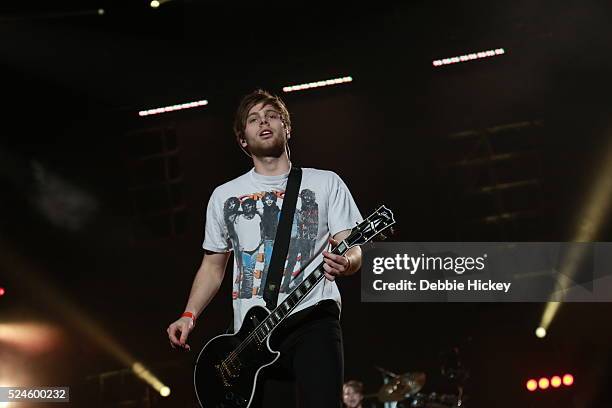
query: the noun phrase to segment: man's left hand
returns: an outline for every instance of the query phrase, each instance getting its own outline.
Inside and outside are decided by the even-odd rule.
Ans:
[[[324,265],[325,275],[328,280],[334,281],[336,277],[349,275],[350,262],[346,256],[341,255],[333,254],[327,251],[323,251],[324,261]],[[332,248],[337,246],[339,242],[332,238],[329,238],[329,241],[332,246]]]

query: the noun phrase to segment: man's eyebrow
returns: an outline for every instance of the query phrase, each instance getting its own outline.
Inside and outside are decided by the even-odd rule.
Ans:
[[[253,112],[247,115],[247,117],[249,117],[253,115],[257,115],[259,113],[257,112],[263,111],[267,112],[268,111],[272,111],[276,113],[280,113],[274,108],[272,107],[268,109],[265,109],[265,108],[259,111],[255,112]]]

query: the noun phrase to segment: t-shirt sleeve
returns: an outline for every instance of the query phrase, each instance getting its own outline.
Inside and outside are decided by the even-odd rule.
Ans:
[[[341,178],[336,173],[332,173],[330,188],[328,211],[328,223],[329,231],[332,236],[344,230],[352,229],[358,223],[364,220],[347,186]]]
[[[232,250],[231,241],[228,236],[227,229],[224,225],[222,206],[223,205],[216,189],[210,197],[207,207],[204,237],[203,248],[215,252],[227,252]]]

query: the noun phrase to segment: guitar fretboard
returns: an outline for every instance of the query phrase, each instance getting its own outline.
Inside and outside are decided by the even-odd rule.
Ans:
[[[315,287],[318,282],[324,278],[324,263],[322,262],[291,292],[284,301],[273,310],[269,316],[260,323],[254,331],[253,334],[259,343],[263,343],[270,334],[297,306],[304,297]],[[348,250],[348,246],[342,241],[331,253],[339,255],[343,255]]]

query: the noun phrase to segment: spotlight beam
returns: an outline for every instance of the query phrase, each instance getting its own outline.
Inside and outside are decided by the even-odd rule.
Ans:
[[[601,165],[598,177],[594,182],[576,222],[576,231],[572,242],[593,242],[597,237],[608,216],[609,209],[612,202],[612,165],[612,142],[608,147]],[[552,295],[543,312],[539,326],[547,330],[561,307],[561,303],[572,281],[578,266],[584,257],[584,248],[580,246],[573,246],[564,260]],[[612,129],[607,132],[612,133]]]
[[[0,269],[13,277],[18,282],[28,287],[30,293],[37,293],[42,301],[61,315],[72,325],[104,350],[113,356],[124,365],[131,368],[136,375],[165,397],[170,394],[169,388],[164,384],[149,370],[126,350],[123,346],[113,339],[107,331],[86,315],[82,308],[70,301],[68,297],[64,294],[49,281],[43,278],[39,268],[20,254],[10,245],[0,237]]]

